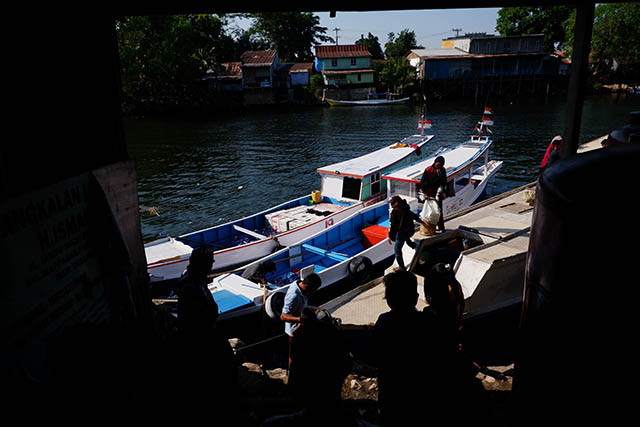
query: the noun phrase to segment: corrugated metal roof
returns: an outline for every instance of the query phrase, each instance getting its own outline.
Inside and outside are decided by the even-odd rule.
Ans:
[[[413,49],[411,52],[420,57],[428,57],[451,56],[458,56],[469,55],[469,53],[465,51],[458,48],[435,48],[433,49]]]
[[[228,76],[235,76],[240,77],[242,76],[241,63],[239,62],[230,62],[228,63],[221,63],[219,67],[223,70],[222,71],[221,75]]]
[[[352,45],[339,45],[317,46],[315,48],[317,57],[322,59],[327,58],[359,57],[367,56],[371,56],[366,47],[366,46],[358,44],[354,44]]]
[[[504,57],[527,56],[545,56],[549,54],[542,52],[527,52],[525,53],[511,53],[489,54],[471,54],[465,53],[465,54],[442,56],[443,55],[429,56],[420,56],[424,60],[450,59],[454,59],[481,58],[495,58]]]
[[[248,51],[242,54],[241,61],[243,66],[270,66],[274,62],[276,54],[276,50],[265,50],[263,51]]]
[[[297,72],[310,72],[313,67],[313,63],[309,62],[307,63],[297,63],[292,66],[289,71],[290,73]]]

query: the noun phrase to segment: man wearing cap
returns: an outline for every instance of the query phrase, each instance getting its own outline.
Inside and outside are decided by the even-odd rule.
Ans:
[[[291,341],[294,331],[300,323],[300,317],[304,308],[307,304],[307,297],[321,286],[321,279],[317,274],[313,273],[295,283],[290,285],[285,295],[284,304],[280,318],[285,324],[285,332],[289,337],[289,365],[291,362]]]
[[[444,169],[445,160],[443,156],[437,156],[432,166],[427,167],[423,173],[419,186],[426,198],[435,198],[438,204],[440,211],[440,217],[436,228],[440,231],[445,231],[443,215],[443,201],[446,196],[447,177],[445,167]]]

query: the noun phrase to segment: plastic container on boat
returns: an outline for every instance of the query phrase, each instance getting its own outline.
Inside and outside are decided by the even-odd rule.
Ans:
[[[371,247],[387,238],[389,232],[388,228],[377,225],[372,225],[362,229],[363,239],[363,243],[366,249],[367,248]]]

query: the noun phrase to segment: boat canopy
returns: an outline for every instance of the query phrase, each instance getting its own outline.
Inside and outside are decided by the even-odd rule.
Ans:
[[[427,158],[403,168],[395,170],[383,175],[382,178],[389,180],[401,181],[406,182],[419,183],[425,169],[433,164],[434,159],[438,156],[444,157],[445,161],[445,166],[448,178],[462,171],[472,164],[486,153],[493,141],[485,137],[481,138],[476,137],[468,140],[458,145],[435,153]]]
[[[415,135],[404,138],[400,141],[388,146],[367,154],[360,157],[336,163],[316,169],[319,174],[331,174],[336,175],[349,176],[362,179],[364,177],[378,173],[385,169],[402,160],[429,141],[435,136],[432,135]]]
[[[382,181],[381,175],[387,171],[407,165],[420,159],[423,154],[422,147],[434,137],[432,135],[428,136],[413,135],[393,144],[357,158],[322,167],[317,170],[321,176],[321,189],[323,197],[329,197],[332,202],[338,204],[345,203],[349,204],[358,201],[364,202],[376,197],[383,197],[386,193],[386,183]]]

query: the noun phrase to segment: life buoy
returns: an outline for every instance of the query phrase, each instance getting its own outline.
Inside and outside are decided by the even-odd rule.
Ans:
[[[265,307],[265,311],[270,318],[276,320],[280,320],[280,316],[282,312],[284,305],[285,296],[285,292],[274,292],[266,299],[264,309]]]
[[[349,277],[357,283],[362,284],[369,280],[373,272],[373,263],[368,257],[364,256],[358,256],[349,261]]]

